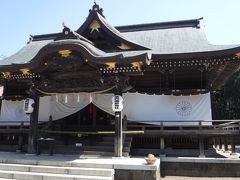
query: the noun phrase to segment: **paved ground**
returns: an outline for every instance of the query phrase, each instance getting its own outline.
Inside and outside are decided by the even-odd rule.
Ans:
[[[233,178],[231,177],[186,177],[180,176],[182,177],[178,176],[167,176],[163,178],[160,179],[165,180],[240,180],[240,177]]]

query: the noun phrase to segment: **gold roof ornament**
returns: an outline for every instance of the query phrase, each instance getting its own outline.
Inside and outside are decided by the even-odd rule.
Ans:
[[[63,57],[69,57],[72,52],[71,50],[61,50],[57,52]]]
[[[133,67],[139,70],[140,72],[141,70],[141,66],[142,68],[143,62],[141,61],[135,61],[137,62],[133,62],[131,63]]]
[[[94,19],[90,25],[89,24],[89,29],[91,29],[91,32],[89,33],[91,33],[96,30],[98,33],[99,31],[99,30],[101,27],[99,23],[95,20]]]
[[[30,69],[26,68],[21,69],[19,70],[23,73],[22,74],[26,75],[29,74]]]
[[[11,75],[11,73],[9,72],[2,72],[3,75],[5,79],[9,79]]]
[[[238,59],[240,59],[240,52],[239,52],[235,54]]]
[[[104,63],[109,67],[106,68],[110,69],[114,69],[116,64],[116,62],[106,62],[108,63]]]
[[[116,46],[119,48],[123,50],[127,50],[132,49],[130,46],[124,43],[123,44],[122,42],[120,46]]]

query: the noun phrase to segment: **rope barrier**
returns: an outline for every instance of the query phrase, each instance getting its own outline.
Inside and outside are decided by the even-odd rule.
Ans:
[[[88,132],[72,131],[60,131],[44,130],[38,130],[43,133],[58,134],[62,134],[77,135],[81,134],[82,135],[93,135],[108,134],[115,134],[115,132],[113,131],[96,131]],[[144,134],[144,131],[123,131],[123,134]]]
[[[38,91],[43,94],[47,95],[51,95],[64,94],[99,94],[107,92],[111,90],[117,86],[113,86],[109,88],[101,91],[90,92],[86,92],[72,93],[51,93],[43,91],[37,88],[35,89]]]

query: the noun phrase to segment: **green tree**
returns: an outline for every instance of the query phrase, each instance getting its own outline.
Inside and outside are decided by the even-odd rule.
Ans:
[[[240,71],[238,71],[232,75],[220,89],[214,92],[212,92],[212,109],[213,119],[240,119]]]

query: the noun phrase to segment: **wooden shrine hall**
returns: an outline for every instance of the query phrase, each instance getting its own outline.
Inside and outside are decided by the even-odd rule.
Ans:
[[[151,96],[165,96],[184,97],[202,95],[212,92],[221,87],[224,83],[240,66],[240,45],[213,45],[209,43],[200,25],[201,18],[188,20],[143,24],[131,25],[114,27],[108,23],[102,9],[95,3],[90,11],[86,21],[75,31],[63,23],[63,28],[61,32],[57,33],[30,36],[29,42],[23,48],[15,54],[0,61],[0,84],[4,88],[2,96],[2,115],[3,111],[3,101],[19,102],[31,97],[33,101],[33,111],[29,116],[29,121],[25,127],[23,122],[19,121],[19,126],[9,127],[5,129],[0,129],[0,134],[13,135],[22,143],[23,134],[27,134],[27,153],[36,153],[38,141],[44,128],[39,119],[39,106],[41,97],[69,94],[106,94],[119,95],[136,93]],[[229,120],[222,124],[215,124],[213,119],[198,119],[194,127],[184,126],[185,120],[194,107],[190,105],[184,100],[179,105],[175,106],[182,117],[174,127],[165,127],[165,121],[171,121],[159,117],[158,121],[154,120],[155,124],[151,124],[151,119],[137,120],[132,124],[130,115],[118,111],[108,117],[115,119],[113,124],[114,128],[110,130],[115,138],[114,149],[115,156],[122,156],[122,152],[126,143],[127,136],[133,139],[132,145],[138,146],[137,140],[147,138],[153,139],[143,148],[150,149],[154,146],[163,150],[167,144],[171,145],[167,138],[171,137],[173,139],[180,136],[195,138],[200,146],[200,154],[204,153],[204,148],[213,142],[217,144],[230,143],[234,146],[233,138],[239,134],[239,128],[238,121],[233,122]],[[49,134],[54,133],[64,138],[60,133],[72,133],[76,135],[84,136],[83,130],[75,129],[54,129],[48,131]],[[58,119],[49,117],[45,121],[52,124],[58,124]],[[92,141],[100,136],[96,131],[91,131],[91,137]],[[0,118],[1,127],[9,120]],[[102,113],[99,105],[94,110]],[[95,114],[95,125],[100,117]],[[84,108],[92,108],[92,103]],[[102,129],[103,134],[107,133],[106,129]],[[204,121],[210,123],[204,127]],[[152,104],[145,104],[151,109]],[[65,125],[69,124],[65,117]],[[102,118],[106,118],[106,111]],[[83,108],[82,112],[88,111]],[[84,130],[89,132],[89,128]],[[187,121],[191,121],[190,117]],[[179,119],[172,121],[173,123]]]

